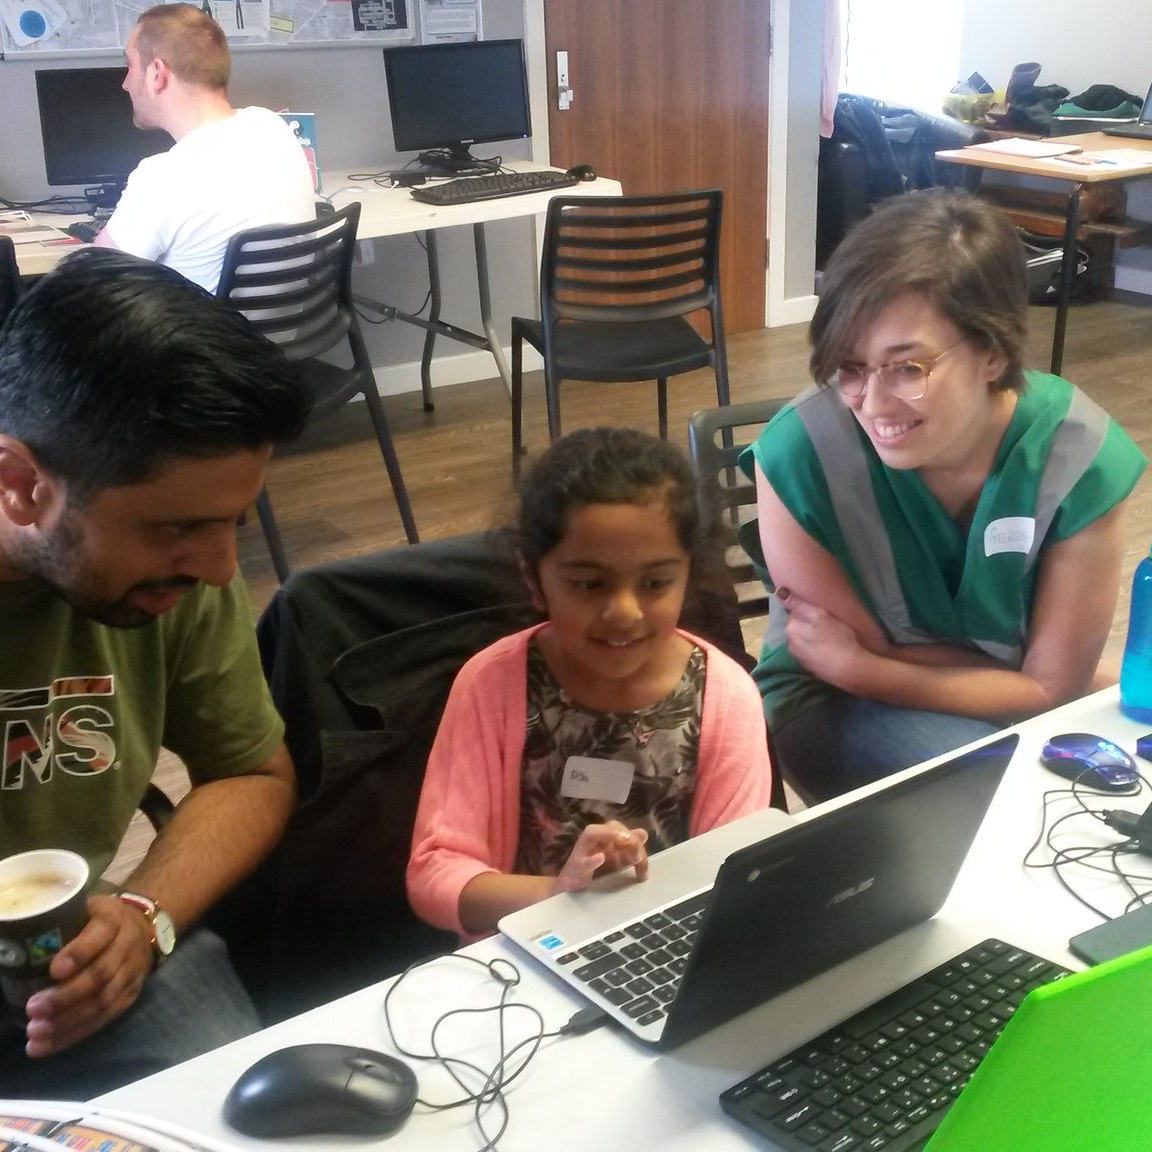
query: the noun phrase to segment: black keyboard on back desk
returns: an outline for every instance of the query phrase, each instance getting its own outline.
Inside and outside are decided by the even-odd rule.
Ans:
[[[488,176],[460,178],[442,184],[414,187],[410,189],[411,196],[417,200],[439,206],[448,206],[574,186],[580,182],[579,178],[560,171],[545,170],[543,171],[500,173]]]

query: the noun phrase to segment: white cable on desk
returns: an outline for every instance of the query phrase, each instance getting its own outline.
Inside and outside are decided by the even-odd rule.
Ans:
[[[154,1143],[158,1137],[168,1142],[159,1152],[238,1152],[236,1147],[168,1121],[127,1111],[84,1102],[43,1100],[31,1101],[0,1099],[0,1114],[63,1123],[83,1124],[100,1122],[111,1135],[136,1140],[148,1139]],[[15,1130],[0,1127],[0,1136],[9,1141],[18,1137],[37,1152],[60,1152],[61,1145],[56,1142],[36,1143],[44,1138]],[[112,1121],[116,1128],[109,1128],[104,1120]]]

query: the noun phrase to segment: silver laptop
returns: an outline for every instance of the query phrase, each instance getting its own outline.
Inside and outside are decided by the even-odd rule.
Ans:
[[[908,774],[824,813],[795,821],[768,809],[654,855],[648,882],[638,883],[621,873],[584,892],[553,897],[501,919],[500,931],[645,1043],[669,1049],[701,1034],[936,914],[946,898],[1019,740],[1015,734],[999,737],[931,768]]]
[[[1149,90],[1138,118],[1133,122],[1129,122],[1113,127],[1103,128],[1104,133],[1112,136],[1141,139],[1152,140],[1152,85]]]

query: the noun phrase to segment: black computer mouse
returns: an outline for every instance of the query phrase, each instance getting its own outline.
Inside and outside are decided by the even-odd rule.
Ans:
[[[91,243],[103,228],[101,224],[91,221],[80,221],[69,224],[64,230],[67,234],[86,243]]]
[[[1105,792],[1129,792],[1139,785],[1140,777],[1132,758],[1113,742],[1094,734],[1075,732],[1054,736],[1045,744],[1041,754],[1041,763],[1050,770],[1083,786]]]
[[[411,1113],[419,1091],[415,1073],[399,1059],[376,1051],[337,1044],[313,1043],[289,1047],[270,1053],[248,1068],[237,1080],[224,1102],[224,1120],[240,1132],[255,1137],[281,1137],[310,1134],[386,1134],[400,1127]]]
[[[568,169],[567,174],[582,181],[592,181],[597,179],[597,174],[591,166],[586,164],[574,166]]]

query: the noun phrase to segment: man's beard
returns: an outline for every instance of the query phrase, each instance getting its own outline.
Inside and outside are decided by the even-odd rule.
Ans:
[[[132,592],[176,589],[189,590],[199,582],[190,577],[140,582],[131,586],[119,600],[101,600],[89,590],[94,581],[94,575],[84,553],[82,525],[83,513],[74,508],[66,508],[56,526],[49,535],[20,543],[11,559],[26,573],[47,583],[79,613],[97,622],[114,628],[129,629],[147,626],[158,617],[128,602]]]

